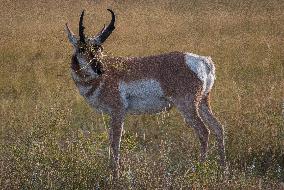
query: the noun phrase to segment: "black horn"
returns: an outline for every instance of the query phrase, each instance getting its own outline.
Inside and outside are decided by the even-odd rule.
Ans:
[[[111,21],[107,27],[104,26],[100,33],[95,37],[95,43],[97,43],[97,45],[101,45],[110,35],[115,28],[114,24],[115,22],[115,16],[114,12],[110,9],[106,9],[111,13],[112,17]]]
[[[80,17],[79,26],[79,32],[80,42],[85,43],[85,36],[84,32],[85,26],[84,28],[83,24],[84,10],[83,10]]]

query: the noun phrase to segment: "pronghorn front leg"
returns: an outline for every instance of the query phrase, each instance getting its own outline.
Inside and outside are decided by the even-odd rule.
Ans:
[[[119,166],[120,156],[119,152],[120,148],[120,145],[123,127],[125,115],[125,112],[121,111],[117,111],[119,112],[114,112],[109,116],[111,116],[109,133],[109,137],[111,149],[112,162],[113,166],[114,177],[117,178],[119,173],[119,169],[120,165]]]

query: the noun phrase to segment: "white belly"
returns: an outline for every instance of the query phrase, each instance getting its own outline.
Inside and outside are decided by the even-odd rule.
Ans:
[[[122,99],[124,105],[127,111],[128,112],[133,114],[150,113],[155,113],[160,112],[172,106],[170,104],[169,102],[166,98],[164,94],[158,81],[151,79],[147,80],[143,80],[135,81],[130,83],[120,82],[119,89]]]

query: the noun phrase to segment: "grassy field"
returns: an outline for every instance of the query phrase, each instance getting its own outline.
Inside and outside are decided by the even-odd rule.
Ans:
[[[0,189],[182,189],[284,189],[284,131],[282,110],[284,82],[283,35],[284,27],[283,22],[284,2],[279,0],[234,0],[230,1],[176,0],[117,1],[83,0],[31,0],[27,1],[13,0],[3,0],[0,5],[0,63],[1,124],[0,139]],[[71,79],[69,67],[72,49],[64,32],[64,25],[68,20],[73,31],[77,31],[80,11],[86,9],[86,32],[91,35],[97,33],[111,17],[105,8],[112,8],[117,14],[116,30],[105,44],[105,49],[109,55],[131,56],[141,56],[173,51],[187,51],[203,55],[210,55],[216,64],[217,78],[212,94],[212,103],[213,109],[226,130],[226,143],[229,172],[224,176],[217,163],[217,150],[213,135],[210,141],[210,155],[208,161],[202,165],[198,163],[199,144],[193,130],[186,127],[180,115],[176,110],[155,115],[127,116],[122,145],[122,176],[116,184],[110,177],[107,116],[98,114],[91,110],[77,91]]]

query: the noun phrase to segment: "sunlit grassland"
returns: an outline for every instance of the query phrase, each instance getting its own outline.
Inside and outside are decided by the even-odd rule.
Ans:
[[[0,3],[0,62],[1,125],[0,140],[0,185],[1,189],[91,189],[97,187],[104,189],[201,189],[279,189],[284,179],[284,135],[282,110],[284,81],[283,60],[283,2],[275,0],[269,1],[181,1],[108,1],[24,1],[5,1]],[[72,49],[64,32],[64,23],[69,22],[72,29],[76,32],[80,11],[86,8],[86,31],[89,35],[97,33],[111,17],[105,8],[112,8],[117,14],[116,30],[104,45],[108,55],[131,56],[142,56],[173,51],[187,51],[203,55],[210,55],[216,64],[217,78],[212,94],[212,108],[226,129],[226,143],[229,171],[224,177],[217,164],[217,150],[213,135],[210,142],[209,161],[202,165],[198,163],[199,144],[193,130],[186,127],[179,113],[175,110],[155,115],[127,116],[122,145],[122,178],[114,185],[110,176],[108,138],[108,118],[91,110],[77,91],[70,76],[69,66]]]

